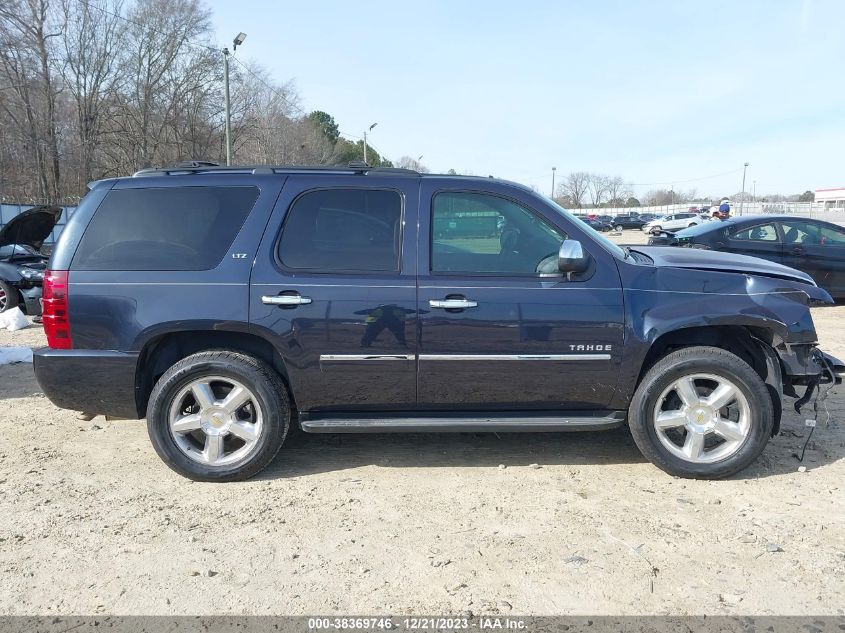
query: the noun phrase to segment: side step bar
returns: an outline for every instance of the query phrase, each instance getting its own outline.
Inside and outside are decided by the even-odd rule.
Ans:
[[[301,428],[308,433],[378,433],[401,432],[553,432],[603,430],[618,427],[625,423],[625,412],[610,412],[600,415],[588,415],[568,416],[561,414],[538,416],[514,415],[508,416],[494,415],[467,417],[440,416],[436,417],[411,417],[393,418],[389,417],[371,418],[309,418],[301,420]]]

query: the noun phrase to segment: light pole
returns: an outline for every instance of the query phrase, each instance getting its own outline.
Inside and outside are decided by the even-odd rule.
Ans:
[[[364,151],[364,163],[367,164],[367,132],[372,130],[378,123],[373,123],[368,129],[364,131],[363,139]]]
[[[225,124],[224,128],[226,152],[226,164],[228,167],[231,163],[231,117],[230,96],[229,73],[229,51],[227,47],[222,50],[224,57],[224,98]],[[245,33],[241,32],[233,39],[233,52],[243,43],[246,37]]]
[[[552,166],[552,179],[551,196],[552,200],[554,200],[555,188],[555,177],[556,167]]]
[[[740,194],[741,195],[740,202],[740,206],[739,215],[741,216],[743,212],[743,208],[745,196],[746,171],[749,164],[748,162],[744,162],[742,186]]]

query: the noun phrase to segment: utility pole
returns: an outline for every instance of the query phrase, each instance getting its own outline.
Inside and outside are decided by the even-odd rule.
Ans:
[[[556,167],[552,166],[552,179],[551,196],[550,196],[554,201],[555,189],[555,177]]]
[[[740,194],[741,195],[740,202],[740,208],[739,215],[741,216],[743,213],[743,207],[745,196],[746,169],[749,165],[748,161],[744,163],[743,173],[742,186]]]
[[[363,138],[364,159],[364,163],[367,164],[367,132],[372,130],[378,123],[373,123],[368,129],[364,131]]]
[[[225,121],[224,130],[225,140],[226,162],[227,166],[231,165],[231,156],[232,152],[231,143],[231,116],[230,93],[229,70],[229,51],[226,46],[222,51],[224,58],[224,113]],[[233,52],[243,43],[246,37],[245,33],[241,32],[233,39]]]
[[[229,70],[229,52],[228,48],[223,48],[224,62],[224,109],[225,123],[224,128],[225,142],[226,164],[228,167],[231,163],[231,128],[230,105]]]

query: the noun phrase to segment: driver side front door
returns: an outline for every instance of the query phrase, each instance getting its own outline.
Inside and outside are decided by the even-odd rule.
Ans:
[[[613,397],[622,352],[623,332],[623,304],[619,277],[612,257],[592,241],[582,240],[582,246],[597,260],[592,274],[570,282],[561,275],[543,275],[551,256],[556,266],[557,251],[566,235],[562,226],[522,202],[489,192],[438,190],[423,180],[418,243],[418,310],[420,325],[417,404],[423,410],[505,411],[510,410],[594,410],[606,408]]]

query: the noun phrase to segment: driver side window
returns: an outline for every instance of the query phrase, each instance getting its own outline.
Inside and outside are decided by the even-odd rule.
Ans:
[[[489,194],[462,192],[442,192],[434,197],[432,205],[431,240],[431,268],[433,272],[458,273],[491,273],[521,275],[537,275],[541,264],[550,257],[556,257],[565,235],[536,214],[512,201]]]

